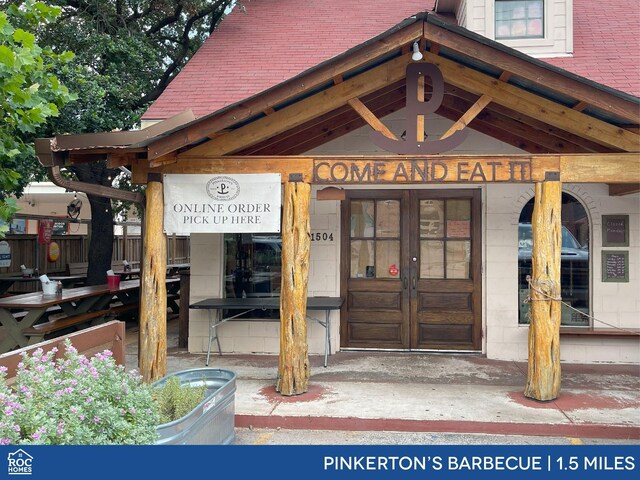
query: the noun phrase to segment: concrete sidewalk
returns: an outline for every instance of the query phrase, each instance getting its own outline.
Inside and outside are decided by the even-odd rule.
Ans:
[[[311,356],[311,378],[308,392],[300,396],[284,397],[275,392],[278,357],[266,355],[212,355],[210,367],[231,370],[238,376],[235,400],[237,428],[254,428],[386,432],[428,432],[473,433],[627,440],[631,443],[640,443],[640,365],[562,365],[562,392],[556,401],[538,402],[524,397],[523,392],[526,379],[526,363],[487,360],[484,356],[415,353],[361,352],[341,352],[330,357],[328,367],[322,367],[322,356]],[[169,333],[168,372],[205,366],[205,354],[189,354],[175,347],[175,338]],[[128,331],[127,366],[137,365],[137,344]]]

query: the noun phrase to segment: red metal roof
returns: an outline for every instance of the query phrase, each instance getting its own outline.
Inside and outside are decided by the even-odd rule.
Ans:
[[[407,18],[420,12],[432,11],[435,0],[285,0],[252,0],[244,2],[245,10],[236,8],[220,25],[163,93],[143,115],[143,119],[164,119],[191,108],[197,118],[259,93],[380,34]],[[546,59],[549,63],[592,80],[640,97],[640,4],[635,0],[608,1],[605,8],[595,8],[592,0],[574,0],[574,57]]]

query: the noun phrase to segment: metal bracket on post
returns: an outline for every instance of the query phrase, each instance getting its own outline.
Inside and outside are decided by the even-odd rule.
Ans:
[[[558,171],[549,171],[545,172],[545,181],[560,181],[560,172]]]
[[[302,173],[290,173],[289,176],[289,182],[304,182],[304,177]]]
[[[152,172],[147,174],[147,181],[150,182],[156,182],[163,183],[163,175],[160,173]]]

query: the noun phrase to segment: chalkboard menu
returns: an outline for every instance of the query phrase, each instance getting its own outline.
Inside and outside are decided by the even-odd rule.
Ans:
[[[629,215],[602,215],[602,229],[603,239],[602,244],[606,247],[624,247],[629,246]]]
[[[628,251],[608,251],[602,250],[602,282],[629,282],[629,262]]]

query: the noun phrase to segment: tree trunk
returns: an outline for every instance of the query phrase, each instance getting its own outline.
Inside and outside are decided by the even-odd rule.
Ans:
[[[310,184],[289,182],[284,186],[284,204],[282,234],[282,276],[280,310],[281,319],[279,364],[276,390],[286,396],[301,394],[307,391],[310,374],[308,352],[306,318],[307,291],[310,247],[310,223],[309,218]]]
[[[144,223],[145,229],[140,292],[140,303],[139,364],[139,370],[145,382],[152,382],[166,376],[167,335],[166,266],[166,237],[163,231],[163,186],[161,182],[150,180],[147,185],[146,196],[146,208],[144,214]]]
[[[559,395],[561,379],[560,354],[561,284],[560,272],[561,262],[561,183],[557,181],[546,181],[535,185],[535,199],[532,223],[533,238],[532,261],[532,278],[530,287],[531,307],[531,319],[529,329],[528,352],[528,376],[524,394],[528,397],[542,401],[554,400]]]
[[[113,212],[110,198],[87,194],[91,212],[88,264],[86,284],[91,285],[107,284],[106,272],[111,268],[114,235],[113,230]],[[99,164],[74,165],[71,169],[76,175],[79,181],[100,185],[111,186],[111,171]]]

